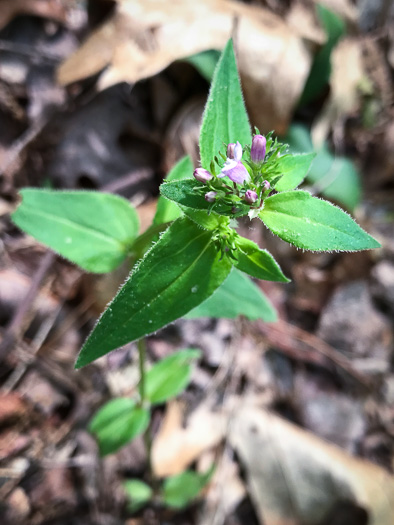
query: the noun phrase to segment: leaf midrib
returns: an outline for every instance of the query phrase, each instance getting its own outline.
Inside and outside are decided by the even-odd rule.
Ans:
[[[43,218],[49,219],[54,222],[58,222],[74,229],[80,229],[91,236],[95,237],[99,240],[103,240],[110,244],[115,245],[123,252],[127,244],[127,240],[121,242],[120,240],[105,234],[88,226],[76,223],[66,218],[53,215],[44,211],[33,208],[33,212],[29,211],[29,207],[26,207],[28,212]]]

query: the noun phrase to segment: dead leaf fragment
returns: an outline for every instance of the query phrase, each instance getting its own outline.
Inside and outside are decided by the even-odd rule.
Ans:
[[[224,436],[226,429],[224,416],[210,410],[206,405],[202,405],[191,414],[184,428],[182,424],[183,416],[182,405],[178,402],[173,402],[168,405],[165,417],[159,432],[154,441],[152,449],[152,463],[154,474],[158,477],[174,475],[183,471],[205,451],[217,445]]]
[[[285,131],[295,105],[301,93],[311,65],[311,55],[302,38],[292,30],[288,24],[268,10],[226,0],[203,0],[197,3],[186,0],[176,0],[169,3],[156,0],[118,0],[117,6],[111,19],[91,35],[82,47],[60,66],[57,79],[63,86],[103,71],[99,79],[99,89],[124,81],[133,83],[158,73],[174,61],[210,49],[222,49],[232,35],[235,42],[246,101],[251,113],[252,122],[265,132],[274,128],[279,134]]]
[[[363,65],[361,44],[357,39],[347,38],[340,41],[333,51],[331,57],[332,71],[330,81],[330,96],[318,120],[314,126],[312,134],[313,141],[316,147],[320,147],[327,138],[331,128],[339,122],[341,124],[349,115],[358,110],[361,101],[360,87],[365,74]]]
[[[394,477],[380,467],[366,461],[352,457],[340,449],[306,432],[300,428],[266,411],[249,406],[245,406],[238,409],[230,429],[229,441],[236,450],[246,470],[251,497],[260,521],[266,525],[310,525],[322,522],[337,503],[346,500],[364,508],[369,513],[369,525],[392,525],[394,502]]]

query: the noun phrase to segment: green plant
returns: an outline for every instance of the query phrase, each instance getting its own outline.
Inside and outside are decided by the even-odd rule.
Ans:
[[[289,155],[286,146],[278,142],[270,132],[265,138],[258,131],[252,136],[244,104],[232,44],[230,40],[217,65],[203,119],[200,138],[201,167],[193,171],[190,159],[181,159],[161,187],[161,193],[152,227],[137,237],[138,224],[134,208],[118,197],[90,192],[55,192],[27,189],[22,191],[23,202],[12,217],[18,226],[88,271],[99,272],[109,271],[129,256],[132,270],[128,279],[102,315],[80,352],[75,368],[84,366],[124,344],[137,340],[140,372],[139,395],[134,399],[115,399],[100,409],[91,422],[90,429],[96,435],[102,455],[114,452],[138,435],[145,432],[146,446],[150,449],[149,421],[151,407],[180,393],[189,383],[192,363],[198,356],[198,351],[191,349],[179,351],[146,371],[144,337],[183,316],[233,317],[242,314],[251,319],[261,317],[267,321],[275,321],[275,312],[268,301],[246,276],[273,281],[288,282],[278,264],[268,252],[238,234],[236,218],[244,216],[261,221],[280,238],[302,249],[322,251],[352,251],[376,248],[380,244],[358,226],[348,214],[332,204],[296,189],[306,176],[315,154]],[[160,501],[175,507],[183,506],[196,496],[212,474],[211,470],[205,474],[187,472],[165,481],[159,492]],[[157,495],[140,480],[128,480],[125,487],[132,500],[133,511]]]

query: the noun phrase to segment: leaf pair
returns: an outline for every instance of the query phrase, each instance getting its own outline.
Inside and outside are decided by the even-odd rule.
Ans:
[[[136,404],[135,400],[128,398],[117,398],[106,403],[94,416],[89,427],[90,431],[95,435],[99,445],[100,453],[103,456],[117,451],[146,430],[150,420],[150,411],[145,405],[153,405],[162,403],[178,395],[186,388],[190,381],[192,372],[192,362],[200,356],[200,351],[193,349],[189,349],[176,352],[158,362],[145,375],[145,397],[143,407]]]
[[[197,498],[201,491],[211,479],[214,472],[213,465],[206,473],[199,473],[189,470],[168,478],[163,483],[160,492],[160,499],[164,505],[178,509],[184,508]],[[153,491],[147,484],[137,479],[125,481],[124,486],[125,490],[130,502],[128,507],[131,512],[137,511],[149,502],[153,496]]]

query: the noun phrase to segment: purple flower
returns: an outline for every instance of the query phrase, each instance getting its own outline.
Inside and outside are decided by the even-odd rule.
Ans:
[[[262,187],[264,190],[265,191],[269,190],[271,188],[270,183],[266,180],[264,180],[262,184]]]
[[[201,168],[197,168],[196,170],[195,168],[193,175],[197,181],[205,184],[206,183],[213,178],[211,173],[205,169]]]
[[[256,202],[258,197],[257,193],[255,191],[251,190],[247,190],[245,193],[245,200],[248,204],[252,204]]]
[[[260,135],[255,135],[253,138],[252,142],[251,151],[251,159],[254,163],[258,164],[264,161],[265,156],[266,152],[266,139],[264,136]]]
[[[212,191],[205,193],[205,200],[210,203],[212,203],[216,200],[217,192]]]
[[[233,150],[234,157],[232,158],[228,157],[221,172],[218,176],[220,178],[228,176],[230,180],[236,183],[241,184],[246,181],[250,181],[250,176],[247,170],[241,161],[242,157],[242,147],[238,141],[234,146],[234,152]],[[229,153],[232,154],[231,148]]]
[[[227,147],[227,159],[234,159],[234,153],[235,143],[229,143]]]

